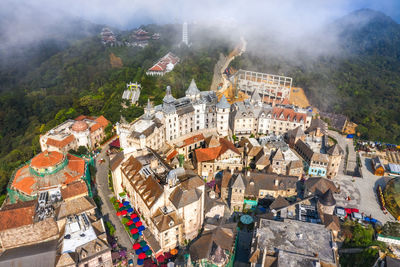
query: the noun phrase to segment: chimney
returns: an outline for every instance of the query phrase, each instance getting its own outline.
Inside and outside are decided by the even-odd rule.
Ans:
[[[280,180],[276,179],[274,181],[275,186],[278,186],[279,185],[279,181]]]
[[[247,171],[247,175],[249,178],[250,174],[250,171]]]
[[[48,157],[49,155],[49,154],[48,150],[45,150],[44,152],[44,156]]]

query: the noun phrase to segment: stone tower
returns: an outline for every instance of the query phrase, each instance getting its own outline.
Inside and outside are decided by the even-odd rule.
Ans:
[[[221,98],[221,100],[217,103],[216,107],[217,117],[217,130],[218,134],[222,136],[226,136],[228,135],[229,125],[229,121],[230,105],[227,100],[224,94]]]

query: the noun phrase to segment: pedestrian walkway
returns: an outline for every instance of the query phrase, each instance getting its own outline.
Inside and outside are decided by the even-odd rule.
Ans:
[[[97,170],[96,177],[98,195],[101,199],[102,203],[102,211],[104,223],[108,221],[112,223],[115,228],[115,236],[118,240],[118,244],[123,248],[127,250],[128,259],[132,258],[131,253],[135,254],[132,248],[133,241],[129,235],[126,231],[120,220],[116,215],[115,209],[109,199],[113,196],[112,192],[108,186],[109,158],[106,154],[106,146],[102,151],[97,158],[96,163]],[[104,158],[105,162],[100,163],[100,159]]]

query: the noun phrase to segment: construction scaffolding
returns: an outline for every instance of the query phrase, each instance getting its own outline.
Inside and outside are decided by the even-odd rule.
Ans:
[[[268,97],[281,100],[287,98],[285,99],[289,99],[292,86],[292,78],[283,76],[269,74],[257,72],[243,70],[239,70],[235,75],[234,82],[234,86],[236,93],[238,97],[239,91],[242,91],[249,95],[250,95],[256,90],[264,100],[264,97]]]

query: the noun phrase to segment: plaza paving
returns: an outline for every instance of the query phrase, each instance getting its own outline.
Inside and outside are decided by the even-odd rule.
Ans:
[[[380,205],[376,196],[376,189],[378,185],[384,186],[386,179],[372,174],[370,167],[370,159],[361,157],[362,165],[363,178],[348,176],[341,173],[333,180],[336,185],[340,187],[340,193],[335,195],[337,205],[346,208],[358,208],[361,212],[368,216],[370,215],[374,218],[382,222],[383,224],[388,221],[394,221],[394,217],[389,214],[391,213],[386,214],[381,210]],[[350,200],[346,199],[350,196]]]

